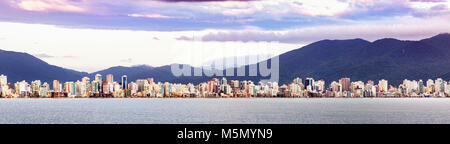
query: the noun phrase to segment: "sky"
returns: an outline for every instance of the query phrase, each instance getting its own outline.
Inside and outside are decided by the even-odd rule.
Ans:
[[[182,63],[200,66],[216,59],[254,55],[277,55],[303,46],[316,41],[326,39],[344,39],[361,38],[371,41],[387,37],[408,40],[416,40],[450,32],[450,2],[446,0],[113,0],[1,0],[0,5],[0,49],[28,53],[33,55],[51,64],[80,71],[93,72],[118,65],[125,66],[142,65],[159,66],[175,63]]]

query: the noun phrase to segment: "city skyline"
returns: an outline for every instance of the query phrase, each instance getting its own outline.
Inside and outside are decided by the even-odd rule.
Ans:
[[[306,0],[288,0],[273,1],[267,0],[233,1],[222,0],[208,1],[176,1],[158,0],[142,1],[120,0],[114,2],[103,0],[92,1],[80,0],[7,0],[0,2],[0,48],[4,50],[23,52],[29,53],[51,64],[80,71],[93,72],[117,65],[128,66],[143,64],[154,66],[159,66],[175,63],[186,63],[195,66],[199,66],[209,61],[226,57],[243,56],[265,54],[278,55],[285,52],[296,49],[312,42],[324,39],[347,39],[360,38],[372,41],[382,38],[396,38],[404,40],[416,40],[432,36],[437,34],[450,32],[450,12],[449,8],[450,2],[446,0],[431,1],[421,0],[375,0],[353,1],[331,0],[326,1]],[[192,61],[190,53],[202,53],[202,59]],[[262,47],[269,42],[277,42],[271,47]]]
[[[62,98],[66,97],[71,98],[93,98],[106,97],[122,98],[131,97],[152,97],[157,98],[172,97],[195,98],[230,97],[324,97],[345,97],[349,98],[356,97],[450,97],[450,82],[446,81],[441,78],[435,80],[429,79],[427,81],[419,80],[410,80],[406,79],[398,86],[389,84],[388,80],[382,79],[376,84],[371,80],[366,82],[358,81],[353,81],[349,78],[341,78],[337,81],[329,82],[327,87],[325,80],[315,80],[307,77],[304,81],[298,77],[294,79],[290,83],[279,86],[278,82],[255,82],[248,80],[227,80],[224,76],[220,79],[214,78],[206,82],[202,82],[198,84],[186,83],[188,84],[163,82],[155,82],[153,78],[142,78],[129,82],[126,75],[122,75],[119,82],[114,81],[114,75],[110,74],[106,75],[106,80],[101,74],[96,74],[93,80],[88,77],[84,77],[80,80],[63,82],[53,79],[52,86],[47,82],[43,82],[39,80],[32,81],[31,84],[25,81],[9,83],[6,76],[2,74],[0,77],[0,97],[5,98]]]

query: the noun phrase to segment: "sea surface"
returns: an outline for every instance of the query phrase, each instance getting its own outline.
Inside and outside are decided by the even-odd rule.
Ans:
[[[450,123],[450,98],[308,98],[228,98],[218,99],[204,98],[180,99],[176,98],[160,99],[142,99],[138,98],[120,99],[79,99],[0,99],[0,123],[27,124],[71,124],[75,123],[88,124],[100,123],[105,124],[126,124],[130,123],[161,124],[209,123],[218,124],[243,124],[247,123],[270,124],[331,124],[345,124],[386,123],[390,124],[419,123]]]

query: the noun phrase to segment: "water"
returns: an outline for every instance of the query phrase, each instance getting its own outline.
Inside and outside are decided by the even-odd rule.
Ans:
[[[418,123],[450,123],[450,99],[442,98],[385,98],[371,99],[367,98],[361,99],[330,98],[316,99],[260,98],[241,99],[236,99],[0,99],[0,123],[88,123],[158,123],[170,124],[177,123],[235,123],[239,124],[244,123],[272,124],[281,123],[285,124],[298,123],[339,123]]]

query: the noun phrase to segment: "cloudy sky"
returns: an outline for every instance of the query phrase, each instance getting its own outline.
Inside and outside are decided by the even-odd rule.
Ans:
[[[417,40],[450,31],[450,2],[446,0],[113,0],[1,0],[0,5],[0,49],[30,53],[51,64],[82,71],[91,72],[118,65],[129,66],[143,64],[158,66],[174,63],[185,63],[199,66],[209,61],[223,57],[265,54],[279,54],[305,45],[318,40],[327,39],[338,39],[361,38],[372,41],[380,38],[389,37],[408,40]]]

